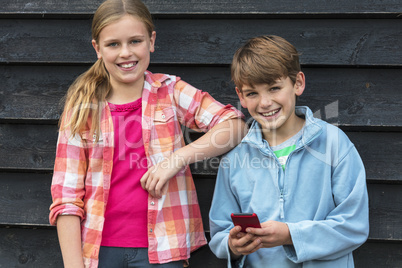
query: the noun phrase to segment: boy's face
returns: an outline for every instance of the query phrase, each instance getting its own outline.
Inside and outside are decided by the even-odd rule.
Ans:
[[[303,93],[305,85],[305,78],[303,73],[300,71],[294,84],[289,77],[278,79],[273,85],[263,84],[258,84],[253,87],[246,85],[244,85],[241,92],[237,87],[236,90],[243,108],[247,108],[250,114],[262,127],[265,133],[274,133],[278,136],[280,135],[285,136],[290,135],[296,127],[298,120],[295,111],[296,96],[299,96]]]

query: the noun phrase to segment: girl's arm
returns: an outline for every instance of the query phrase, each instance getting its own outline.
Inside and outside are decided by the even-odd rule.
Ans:
[[[148,191],[152,196],[160,198],[162,196],[163,188],[167,181],[189,164],[225,153],[237,145],[246,134],[246,124],[240,118],[244,115],[235,109],[230,105],[224,105],[215,100],[211,95],[198,89],[179,79],[174,86],[173,99],[172,105],[174,106],[178,120],[180,124],[194,130],[198,131],[207,132],[202,137],[188,145],[176,150],[168,157],[149,169],[147,173],[141,178],[142,187]]]
[[[55,166],[54,166],[51,190],[52,198],[53,202],[50,208],[49,220],[51,224],[57,226],[58,237],[64,263],[64,267],[80,268],[84,267],[83,261],[81,237],[81,221],[85,216],[83,199],[85,194],[84,183],[87,166],[85,147],[81,140],[77,138],[71,137],[69,129],[63,129],[65,120],[63,120],[59,133],[56,152]]]
[[[235,118],[224,121],[216,125],[201,137],[195,141],[177,150],[170,156],[149,169],[142,178],[141,181],[142,187],[148,191],[153,196],[159,198],[162,196],[163,191],[163,187],[169,179],[176,175],[182,168],[190,164],[226,153],[240,142],[247,132],[247,127],[244,121],[239,118]]]
[[[61,248],[64,265],[65,268],[84,268],[83,258],[81,248],[81,233],[80,220],[79,216],[61,215],[57,218],[57,229],[60,246]]]

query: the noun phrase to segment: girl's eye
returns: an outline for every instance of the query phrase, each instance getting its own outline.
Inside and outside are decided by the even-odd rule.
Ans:
[[[106,46],[111,47],[116,47],[118,44],[114,42],[115,43],[110,43]]]

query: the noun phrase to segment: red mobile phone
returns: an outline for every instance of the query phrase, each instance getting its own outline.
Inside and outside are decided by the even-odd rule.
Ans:
[[[255,213],[232,213],[231,216],[233,222],[235,226],[241,226],[242,230],[240,231],[245,232],[247,231],[245,231],[247,227],[260,228],[261,228],[261,226],[258,217]]]

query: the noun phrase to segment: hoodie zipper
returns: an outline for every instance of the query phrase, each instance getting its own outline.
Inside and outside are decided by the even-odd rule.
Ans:
[[[279,204],[280,214],[279,216],[282,221],[284,218],[284,192],[283,190],[284,186],[284,182],[285,172],[282,167],[277,158],[270,148],[268,144],[267,143],[268,150],[270,153],[268,154],[264,152],[261,152],[265,155],[269,157],[272,157],[276,162],[278,169],[278,188],[280,193],[279,200]],[[289,159],[289,156],[286,162],[286,166]],[[281,175],[283,176],[283,180],[281,179]],[[280,173],[284,172],[283,173],[283,174]]]
[[[280,197],[279,201],[280,205],[280,219],[284,219],[284,204],[283,189],[280,189]]]
[[[276,159],[279,170],[280,170],[279,173],[282,173],[283,171],[283,178],[281,181],[279,178],[278,183],[278,185],[280,193],[279,199],[280,211],[280,219],[283,220],[284,218],[284,201],[285,203],[284,196],[284,184],[286,177],[286,167],[288,166],[290,159],[293,154],[294,153],[302,149],[299,147],[290,153],[286,161],[285,166],[285,170],[283,170],[282,166],[278,161],[276,157]]]

